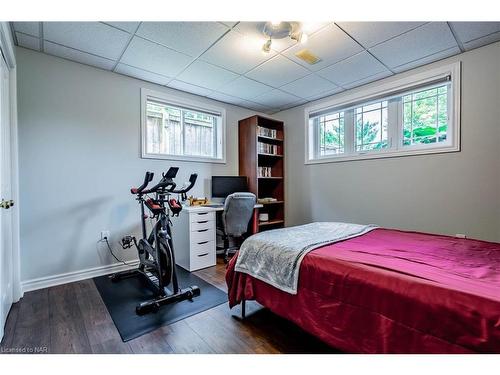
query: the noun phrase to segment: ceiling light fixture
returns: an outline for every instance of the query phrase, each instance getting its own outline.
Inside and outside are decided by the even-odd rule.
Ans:
[[[308,35],[303,31],[301,23],[297,22],[271,21],[265,23],[263,28],[262,33],[268,38],[262,48],[263,52],[269,53],[271,48],[272,39],[283,39],[288,37],[298,43],[306,43],[308,39]]]

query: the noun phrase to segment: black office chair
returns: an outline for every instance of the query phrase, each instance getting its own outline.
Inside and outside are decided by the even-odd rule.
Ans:
[[[229,254],[231,251],[233,253],[239,249],[239,247],[243,241],[248,230],[248,226],[253,214],[254,207],[256,203],[256,197],[253,193],[243,192],[239,192],[228,195],[224,203],[224,208],[222,215],[221,226],[217,228],[217,234],[223,239],[223,247],[217,247],[218,253],[224,253],[224,262],[227,263]],[[230,246],[230,238],[234,242],[232,246]]]

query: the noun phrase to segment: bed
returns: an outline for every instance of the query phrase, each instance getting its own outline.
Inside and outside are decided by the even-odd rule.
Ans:
[[[500,353],[500,244],[482,241],[421,233],[376,228],[356,237],[325,245],[308,252],[301,260],[296,294],[283,291],[260,279],[234,270],[239,254],[235,255],[229,264],[226,275],[230,308],[246,300],[254,300],[278,315],[291,321],[335,348],[354,353]]]

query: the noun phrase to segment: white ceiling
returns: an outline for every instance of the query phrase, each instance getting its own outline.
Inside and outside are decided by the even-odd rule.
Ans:
[[[309,36],[307,43],[297,44],[289,38],[273,41],[271,53],[265,54],[261,50],[264,39],[261,33],[263,22],[13,22],[12,27],[17,45],[114,72],[262,112],[273,113],[358,86],[419,66],[500,40],[500,22],[341,22],[305,23],[301,26]],[[314,65],[309,65],[294,55],[305,47],[322,60]]]

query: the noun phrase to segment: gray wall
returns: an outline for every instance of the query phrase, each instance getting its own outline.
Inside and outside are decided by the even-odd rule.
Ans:
[[[209,179],[212,174],[236,174],[238,170],[237,159],[237,121],[254,113],[245,109],[219,103],[227,109],[227,165],[139,159],[140,87],[146,87],[200,100],[213,101],[24,49],[17,48],[20,170],[21,244],[22,281],[102,266],[113,262],[106,249],[96,244],[102,230],[110,230],[113,244],[124,234],[138,233],[138,208],[127,188],[139,183],[146,169],[159,173],[174,164],[181,167],[180,180],[186,179],[191,172],[200,173],[200,179],[194,191],[195,195],[207,195]],[[304,117],[303,106],[274,115],[286,122],[286,189],[288,225],[324,220],[335,220],[377,224],[388,227],[450,234],[463,233],[473,237],[500,242],[500,42],[434,64],[462,60],[462,151],[458,153],[312,165],[304,166]],[[135,258],[135,249],[118,252],[125,259]]]
[[[113,263],[104,245],[96,245],[101,230],[110,230],[113,245],[123,259],[136,258],[134,248],[124,251],[116,244],[124,234],[139,234],[139,208],[128,188],[140,184],[147,169],[158,174],[173,165],[180,166],[179,181],[187,181],[190,173],[198,172],[199,179],[193,191],[195,196],[209,195],[209,179],[211,175],[238,173],[237,121],[255,113],[248,110],[199,97],[25,49],[17,48],[18,71],[21,237],[21,260],[23,281],[101,266]],[[179,96],[209,102],[225,107],[227,112],[227,165],[143,159],[139,158],[140,93],[142,87],[173,93]]]
[[[362,223],[373,223],[386,227],[446,234],[463,233],[471,237],[500,242],[500,42],[427,66],[434,66],[462,60],[462,116],[461,129],[462,133],[461,152],[435,155],[415,156],[311,165],[304,165],[304,107],[298,107],[275,114],[286,123],[286,173],[286,193],[288,226],[315,221],[342,221]],[[428,68],[424,66],[412,72]]]

